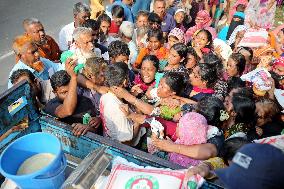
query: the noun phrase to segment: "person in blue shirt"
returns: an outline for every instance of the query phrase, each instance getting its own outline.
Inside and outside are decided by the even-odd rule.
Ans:
[[[117,0],[119,1],[115,1],[111,6],[110,5],[108,9],[110,9],[107,11],[111,12],[112,8],[114,5],[118,5],[122,7],[123,7],[124,11],[124,13],[125,21],[129,21],[133,23],[134,23],[134,17],[131,11],[131,7],[133,3],[133,0]]]
[[[55,63],[47,59],[43,58],[39,56],[38,48],[33,41],[31,41],[29,37],[23,36],[19,36],[17,37],[16,37],[13,43],[13,49],[15,53],[19,58],[20,59],[14,66],[11,71],[9,75],[8,88],[12,87],[12,83],[11,82],[10,77],[14,71],[21,69],[25,69],[29,70],[38,78],[43,81],[47,80],[57,71],[64,69],[64,68],[61,63]]]

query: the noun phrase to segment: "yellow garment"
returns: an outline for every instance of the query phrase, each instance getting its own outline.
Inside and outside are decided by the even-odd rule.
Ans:
[[[103,1],[101,0],[90,0],[91,16],[90,18],[92,19],[96,19],[99,15],[103,13],[105,9],[104,10]]]
[[[219,157],[213,157],[215,158],[211,158],[207,160],[203,161],[203,163],[208,164],[206,165],[210,166],[210,170],[212,171],[218,169],[225,168],[226,166],[223,159]],[[205,178],[208,179],[212,179],[216,177],[216,175],[210,172],[210,174]]]

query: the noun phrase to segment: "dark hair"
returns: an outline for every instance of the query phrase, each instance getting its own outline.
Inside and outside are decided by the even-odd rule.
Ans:
[[[124,8],[122,6],[118,5],[114,5],[111,10],[111,13],[113,17],[119,18],[123,18],[124,16]]]
[[[236,65],[238,73],[240,74],[238,75],[242,75],[242,73],[243,73],[245,69],[246,61],[245,56],[240,53],[232,53],[230,57],[233,60],[237,63]]]
[[[120,55],[128,56],[130,55],[130,51],[127,44],[121,41],[117,40],[112,42],[111,42],[108,48],[109,57],[112,58],[114,58]]]
[[[270,108],[269,112],[265,112],[266,116],[265,114],[265,119],[271,119],[268,121],[272,121],[273,117],[274,119],[275,117],[280,111],[278,104],[274,101],[270,99],[266,98],[261,98],[257,100],[256,103],[260,103],[264,105],[262,106],[268,107]],[[257,117],[259,116],[257,115],[256,115]]]
[[[50,79],[51,85],[53,89],[54,90],[55,90],[59,87],[66,86],[68,85],[71,79],[70,75],[64,70],[60,70],[60,71],[55,72]]]
[[[284,34],[284,28],[283,28],[279,31],[282,31]]]
[[[109,65],[105,73],[106,81],[106,82],[109,87],[116,86],[120,86],[128,77],[129,70],[127,64],[126,64],[122,62],[117,62],[117,63]]]
[[[238,6],[237,4],[236,11],[240,12],[244,12],[246,8],[247,7],[243,4],[239,4]]]
[[[194,57],[197,63],[200,59],[200,58],[197,54],[194,48],[190,46],[186,47],[188,48],[187,55],[187,56],[190,55],[194,56]]]
[[[151,61],[152,62],[156,69],[157,72],[159,69],[159,59],[154,55],[148,55],[144,56],[144,58],[142,59],[142,63],[145,61]]]
[[[148,34],[148,39],[149,41],[151,37],[157,38],[162,44],[163,42],[163,32],[161,30],[157,29],[151,29],[149,30],[147,36]]]
[[[91,19],[86,20],[82,25],[82,27],[90,28],[95,31],[98,30],[99,30],[100,26],[96,20],[92,19]]]
[[[34,81],[35,79],[35,77],[31,71],[27,69],[19,69],[15,71],[11,74],[10,79],[11,83],[14,84],[19,80],[19,78],[23,77],[24,76],[28,77],[28,78],[30,81]]]
[[[206,81],[207,84],[205,85],[209,88],[213,88],[215,84],[218,79],[217,69],[216,68],[211,66],[212,65],[201,63],[198,64],[198,65],[200,69],[199,73],[201,78],[201,80]]]
[[[187,57],[187,55],[188,49],[186,45],[182,43],[178,43],[174,44],[171,48],[175,50],[179,55],[180,57],[186,59]]]
[[[249,52],[250,54],[249,59],[250,57],[250,62],[252,60],[253,56],[253,52],[252,48],[248,47],[240,47],[243,49]]]
[[[245,93],[247,92],[245,91],[241,91],[244,89],[239,89],[238,92],[234,93],[232,96],[232,103],[235,114],[236,112],[236,117],[235,122],[238,123],[244,123],[248,125],[248,126],[254,122],[256,117],[255,114],[255,103],[253,99]]]
[[[170,87],[170,89],[174,92],[179,96],[181,93],[184,87],[184,76],[182,74],[175,72],[167,72],[164,76],[166,84]]]
[[[246,82],[241,79],[242,78],[236,77],[232,77],[227,81],[228,87],[228,92],[229,94],[231,90],[238,88],[242,88],[246,86]]]
[[[159,14],[157,14],[153,12],[151,12],[148,17],[148,21],[153,23],[157,23],[157,24],[161,25],[162,21],[158,15]]]
[[[217,72],[219,77],[222,77],[223,73],[223,65],[222,61],[218,56],[211,52],[210,53],[204,54],[203,55],[203,59],[204,63],[216,68]]]
[[[209,31],[205,29],[203,29],[199,30],[196,34],[197,35],[202,32],[204,32],[206,34],[208,42],[210,43],[204,47],[211,49],[213,44],[213,39],[212,35]]]
[[[106,14],[102,14],[98,17],[97,21],[99,25],[100,26],[103,21],[110,23],[111,23],[111,18]]]
[[[214,125],[212,126],[220,127],[220,122],[221,124],[220,117],[221,113],[220,112],[221,110],[225,110],[224,104],[223,103],[219,98],[215,97],[211,96],[213,97],[204,97],[199,101],[197,105],[196,112],[202,114],[206,119],[209,125]]]
[[[229,139],[224,142],[223,150],[221,152],[221,156],[222,156],[225,163],[225,164],[229,165],[228,161],[232,161],[233,158],[237,151],[243,146],[250,143],[246,138],[240,137],[234,137]]]

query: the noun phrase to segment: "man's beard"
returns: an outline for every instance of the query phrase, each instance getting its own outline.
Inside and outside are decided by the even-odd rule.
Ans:
[[[89,58],[96,57],[96,55],[94,51],[89,52],[85,52],[81,51],[82,54],[84,58],[88,59]]]
[[[38,42],[35,44],[39,45],[43,45],[47,44],[47,38],[45,37],[43,38]]]

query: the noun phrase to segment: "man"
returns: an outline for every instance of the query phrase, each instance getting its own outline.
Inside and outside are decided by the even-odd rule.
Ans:
[[[93,41],[93,32],[91,28],[79,27],[77,27],[74,31],[73,36],[74,42],[71,46],[69,51],[64,51],[66,52],[62,53],[61,61],[64,62],[65,62],[67,58],[77,59],[78,63],[84,65],[87,59],[93,57],[101,57],[100,50],[95,52],[95,49]]]
[[[61,51],[65,51],[69,49],[71,44],[72,44],[72,35],[75,29],[76,28],[82,26],[86,21],[86,20],[90,19],[90,13],[91,9],[90,8],[87,4],[80,2],[78,3],[76,3],[73,8],[74,21],[69,24],[64,26],[61,30],[59,34],[59,46]]]
[[[67,59],[65,67],[66,71],[62,70],[55,73],[51,78],[51,84],[54,93],[56,97],[48,102],[44,110],[47,113],[60,119],[60,120],[69,124],[73,124],[74,130],[73,128],[73,133],[78,136],[84,134],[88,131],[95,131],[100,123],[100,119],[92,116],[95,116],[95,108],[93,105],[91,100],[86,97],[77,95],[77,76],[74,71],[74,68],[76,64],[72,59]],[[88,116],[88,120],[84,121],[84,120]]]
[[[123,105],[122,101],[116,96],[111,91],[101,96],[100,103],[100,111],[103,124],[104,135],[108,136],[121,142],[127,143],[135,146],[138,143],[142,133],[140,131],[140,125],[136,124],[129,120],[121,109]],[[125,63],[119,62],[109,66],[106,73],[106,80],[109,87],[124,87],[127,85],[128,67]]]
[[[45,104],[51,99],[55,97],[54,92],[53,94],[49,79],[45,81],[40,81],[39,79],[35,77],[31,71],[27,69],[21,69],[14,71],[10,77],[11,83],[14,85],[24,80],[27,80],[31,87],[31,90],[33,95],[36,99],[37,104],[40,108]]]
[[[132,39],[132,37],[134,33],[134,24],[128,21],[124,21],[120,26],[119,31],[121,38],[121,40],[127,44],[130,51],[129,59],[131,64],[135,63],[138,54],[138,50],[136,45]]]
[[[159,16],[162,21],[161,29],[162,29],[165,38],[169,32],[173,29],[174,29],[176,24],[175,23],[173,16],[170,16],[172,15],[166,13],[166,8],[165,10],[166,4],[165,0],[154,0],[154,14],[155,12]]]
[[[55,62],[59,62],[59,60],[61,52],[58,45],[53,38],[45,34],[45,32],[44,28],[42,24],[38,19],[34,18],[28,18],[23,21],[23,25],[25,32],[25,34],[33,40],[36,45],[37,45],[40,56],[41,57],[48,59]]]
[[[17,57],[18,56],[19,57],[19,61],[15,64],[10,73],[9,76],[10,77],[13,72],[20,69],[27,69],[31,71],[35,76],[41,80],[45,81],[49,79],[56,71],[64,69],[62,68],[64,67],[60,64],[53,63],[53,62],[47,59],[40,57],[37,46],[31,39],[24,35],[16,37],[13,43],[13,49]],[[9,88],[13,85],[12,84],[9,78],[8,85],[8,89]]]
[[[131,11],[131,7],[133,3],[133,0],[117,0],[119,1],[115,1],[109,8],[109,12],[111,12],[113,6],[118,5],[122,7],[123,7],[124,11],[124,17],[126,21],[130,21],[130,22],[134,23],[134,17]]]

